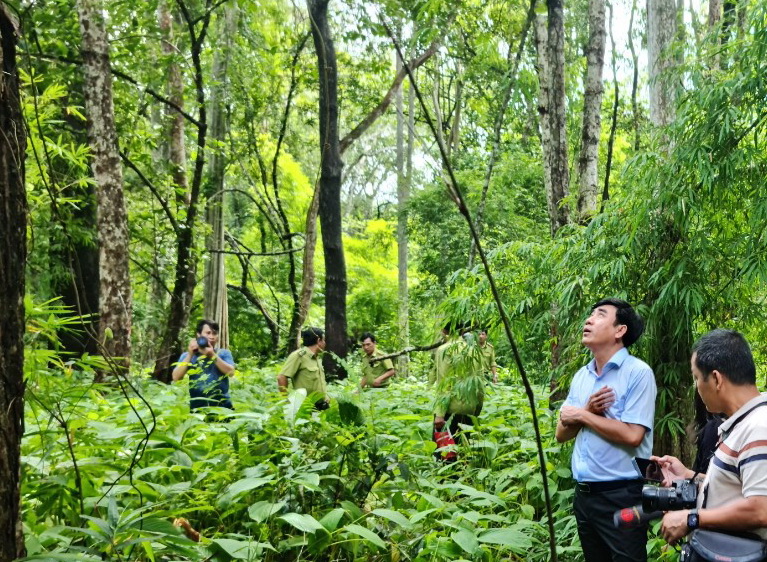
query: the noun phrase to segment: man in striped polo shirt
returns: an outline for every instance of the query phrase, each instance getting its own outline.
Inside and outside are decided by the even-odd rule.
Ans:
[[[756,385],[756,369],[749,345],[740,333],[730,330],[717,329],[705,334],[693,347],[691,367],[696,389],[709,412],[722,412],[727,418],[719,429],[719,443],[709,464],[700,489],[697,509],[670,511],[664,516],[661,531],[665,539],[672,544],[696,528],[706,528],[726,532],[751,532],[767,541],[767,396],[760,393]],[[692,478],[696,475],[673,456],[657,457],[667,476],[664,485],[678,478]]]

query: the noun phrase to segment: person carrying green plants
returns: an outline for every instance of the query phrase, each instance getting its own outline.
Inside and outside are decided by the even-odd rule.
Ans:
[[[446,328],[448,335],[463,332],[462,337],[452,339],[438,348],[435,358],[435,366],[437,381],[434,408],[434,429],[440,431],[447,423],[453,438],[460,432],[460,425],[473,425],[475,419],[481,412],[484,401],[484,379],[482,353],[474,341],[474,335],[451,323]]]
[[[497,366],[494,346],[487,340],[487,332],[485,329],[481,329],[478,333],[478,340],[483,360],[483,366],[485,374],[488,375],[491,381],[496,384],[498,383]]]

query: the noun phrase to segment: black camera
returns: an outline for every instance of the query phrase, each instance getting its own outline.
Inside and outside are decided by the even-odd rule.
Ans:
[[[678,510],[695,508],[697,503],[698,487],[692,480],[684,479],[674,481],[670,487],[644,486],[642,492],[642,505],[645,512]]]
[[[200,350],[204,349],[210,346],[210,342],[209,341],[206,337],[202,336],[201,336],[196,339],[196,342]]]

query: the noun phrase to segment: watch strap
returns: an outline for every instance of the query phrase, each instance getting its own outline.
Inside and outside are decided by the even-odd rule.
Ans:
[[[699,520],[698,509],[694,508],[689,511],[687,518],[687,525],[690,530],[696,530],[699,526]]]

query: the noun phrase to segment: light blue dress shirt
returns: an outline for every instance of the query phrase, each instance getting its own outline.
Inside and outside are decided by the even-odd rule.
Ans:
[[[629,354],[627,349],[623,348],[614,354],[604,367],[601,375],[597,375],[595,359],[580,369],[574,376],[568,396],[563,405],[584,408],[591,395],[606,385],[615,391],[615,401],[605,413],[607,418],[644,426],[647,430],[640,445],[636,448],[610,442],[588,427],[584,427],[577,433],[571,464],[574,480],[581,482],[601,482],[640,478],[632,463],[633,456],[648,458],[652,451],[652,433],[657,389],[652,369],[644,362]]]

